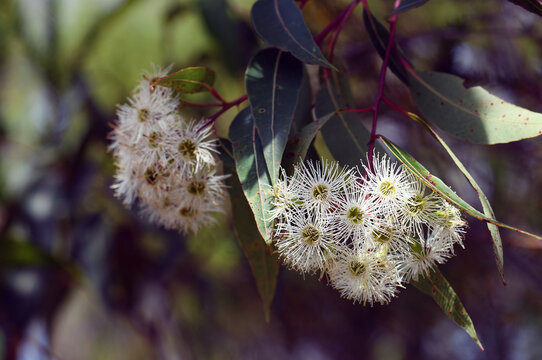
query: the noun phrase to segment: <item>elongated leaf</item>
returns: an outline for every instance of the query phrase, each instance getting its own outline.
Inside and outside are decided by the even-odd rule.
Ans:
[[[362,125],[359,114],[344,112],[338,112],[333,116],[322,126],[322,134],[324,139],[335,159],[342,164],[346,164],[350,166],[356,166],[360,164],[360,159],[365,158],[368,147],[367,145],[370,139],[370,132]],[[348,107],[344,99],[329,84],[325,84],[320,90],[316,97],[315,106],[315,115],[319,118],[325,118],[325,115]]]
[[[423,116],[443,130],[459,138],[482,144],[493,144],[510,142],[537,136],[542,134],[542,114],[530,111],[509,103],[491,94],[480,86],[468,89],[463,86],[463,80],[453,75],[435,72],[428,72],[416,73],[410,69],[410,89],[415,101]]]
[[[419,279],[418,281],[410,281],[414,286],[424,293],[432,297],[446,315],[450,317],[454,322],[460,326],[466,331],[482,350],[484,349],[477,335],[472,321],[457,294],[439,270],[435,268],[431,272],[428,277]]]
[[[267,246],[259,231],[250,207],[247,202],[238,178],[235,174],[229,180],[231,200],[232,204],[234,232],[241,248],[247,259],[256,282],[257,288],[263,303],[266,319],[269,320],[270,314],[270,307],[274,297],[279,269],[278,255],[273,253],[272,249]],[[234,164],[225,161],[225,167],[232,172],[234,171]]]
[[[385,146],[399,159],[404,166],[428,187],[437,193],[447,201],[466,213],[480,220],[488,222],[501,227],[507,228],[542,241],[542,237],[511,226],[495,220],[485,215],[467,203],[462,199],[440,179],[433,175],[410,155],[388,139],[382,136],[380,138]]]
[[[511,2],[522,7],[527,10],[531,12],[540,16],[542,16],[542,2],[539,0],[508,0]]]
[[[272,208],[271,199],[271,179],[264,158],[262,145],[253,119],[251,115],[250,108],[244,108],[236,117],[231,124],[230,129],[229,136],[232,142],[233,152],[237,174],[240,181],[246,198],[252,210],[259,231],[266,243],[271,243],[271,237],[272,225],[268,219],[268,211]]]
[[[373,45],[382,59],[384,58],[389,38],[389,32],[375,17],[364,9],[363,14],[364,23]],[[388,66],[393,73],[404,83],[408,85],[408,74],[405,68],[395,53],[392,51],[390,55]]]
[[[253,118],[263,146],[263,153],[273,184],[277,183],[282,156],[284,151],[295,112],[303,75],[303,64],[290,54],[275,48],[267,48],[257,53],[248,65],[245,78],[247,93]]]
[[[410,117],[422,125],[441,145],[445,149],[456,165],[466,178],[477,193],[483,208],[484,214],[490,218],[496,220],[493,210],[485,194],[472,176],[444,141],[434,130],[428,122],[412,113],[408,113]],[[504,283],[503,253],[501,237],[498,227],[491,223],[487,223],[492,239],[493,249],[498,270]]]
[[[430,0],[403,0],[397,8],[393,11],[391,15],[395,15],[404,12],[408,11],[421,6],[428,2]]]
[[[196,67],[188,67],[163,77],[159,78],[154,81],[153,86],[162,86],[171,88],[180,93],[191,94],[206,91],[212,86],[215,80],[215,72],[212,70],[204,66],[200,66]]]
[[[327,61],[314,41],[312,36],[304,21],[301,11],[293,0],[258,0],[253,6],[251,12],[252,23],[257,33],[268,43],[290,52],[300,60],[306,63],[324,66],[330,68],[334,67]]]

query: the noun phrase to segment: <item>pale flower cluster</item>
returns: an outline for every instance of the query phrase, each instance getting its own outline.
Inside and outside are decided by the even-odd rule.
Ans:
[[[142,214],[153,222],[161,225],[168,229],[176,229],[185,233],[189,231],[197,232],[200,227],[215,221],[212,212],[223,212],[226,193],[224,182],[226,176],[217,174],[221,167],[217,155],[217,142],[212,136],[211,126],[202,126],[202,122],[193,120],[187,121],[178,112],[180,102],[171,88],[159,86],[151,87],[153,79],[166,75],[163,71],[150,76],[145,76],[136,88],[127,103],[119,106],[117,112],[117,120],[110,135],[112,141],[110,148],[115,158],[117,170],[113,187],[116,196],[122,199],[125,205],[129,207],[135,204],[141,209]]]
[[[392,162],[387,156],[374,156],[373,161],[373,172],[363,164],[363,175],[357,168],[349,169],[340,168],[337,162],[306,162],[296,166],[292,176],[288,176],[282,170],[281,178],[274,190],[274,208],[270,214],[275,223],[274,243],[283,261],[287,266],[304,274],[319,272],[327,274],[330,284],[338,290],[343,297],[365,304],[388,303],[405,283],[428,275],[433,267],[444,262],[454,254],[453,247],[456,243],[462,245],[466,224],[461,217],[459,210],[428,189],[399,163]]]

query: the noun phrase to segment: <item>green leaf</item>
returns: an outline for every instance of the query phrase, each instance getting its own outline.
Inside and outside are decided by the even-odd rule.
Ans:
[[[258,0],[253,6],[251,12],[251,21],[257,33],[268,43],[290,52],[300,60],[306,63],[332,68],[334,67],[327,61],[314,41],[313,37],[306,25],[301,11],[293,0]]]
[[[364,158],[368,149],[367,145],[370,139],[370,133],[361,122],[359,114],[338,111],[349,107],[348,104],[329,83],[326,83],[317,94],[315,104],[315,114],[317,118],[326,118],[327,114],[337,113],[326,121],[322,126],[322,134],[324,139],[334,158],[343,165],[356,166],[360,165],[360,159]]]
[[[484,349],[477,335],[472,321],[457,294],[439,270],[435,267],[426,278],[422,278],[417,281],[412,280],[411,283],[422,292],[432,297],[446,315],[450,317],[453,321],[464,329],[478,345],[483,351]]]
[[[387,138],[380,136],[380,138],[383,143],[401,162],[407,169],[428,187],[434,191],[447,201],[466,213],[480,220],[485,221],[498,226],[510,229],[523,234],[537,239],[542,241],[542,237],[511,226],[495,220],[485,215],[474,208],[462,199],[440,179],[432,174],[409,154],[402,149]]]
[[[375,17],[364,9],[363,14],[364,23],[373,45],[382,59],[384,58],[389,38],[389,32]],[[403,83],[408,84],[408,75],[405,68],[393,50],[390,54],[388,65],[390,69]]]
[[[268,218],[268,213],[272,206],[272,192],[271,179],[264,158],[262,145],[258,135],[255,123],[251,115],[250,108],[247,107],[240,112],[233,121],[230,127],[229,136],[232,142],[233,152],[237,174],[240,181],[246,198],[254,215],[257,226],[260,233],[266,243],[271,243],[272,225]]]
[[[180,93],[190,94],[207,91],[211,88],[215,80],[215,72],[212,70],[204,66],[199,66],[195,67],[188,67],[163,77],[157,79],[153,82],[152,86],[162,86],[171,88]]]
[[[505,143],[542,135],[542,114],[530,111],[509,103],[491,94],[486,90],[479,86],[468,89],[464,87],[462,79],[453,75],[435,72],[423,72],[419,73],[409,70],[410,78],[410,89],[415,101],[423,116],[443,130],[459,138],[482,144],[490,144]]]
[[[412,113],[408,113],[409,116],[423,126],[441,145],[445,149],[456,165],[466,178],[477,193],[483,208],[484,214],[491,219],[496,220],[493,210],[485,194],[472,176],[444,141],[434,130],[428,122]],[[491,223],[487,223],[487,226],[490,232],[492,240],[494,254],[499,273],[504,283],[503,253],[501,237],[498,227]]]
[[[263,153],[273,184],[277,183],[283,153],[285,148],[295,112],[303,77],[303,64],[290,54],[275,48],[267,48],[257,53],[248,65],[245,78],[246,88],[251,110],[263,147]]]
[[[263,303],[266,318],[269,322],[270,312],[270,307],[274,297],[279,269],[278,253],[273,253],[272,248],[267,246],[259,231],[250,208],[243,193],[238,177],[234,175],[228,181],[231,188],[230,192],[232,204],[234,232],[241,248],[247,259],[256,282],[257,288]],[[233,164],[224,163],[230,167],[231,172],[234,172]]]
[[[393,11],[391,15],[395,15],[404,12],[408,11],[421,6],[428,2],[430,0],[403,0],[397,8]]]
[[[540,16],[542,16],[542,3],[538,0],[508,0],[511,2],[522,7],[528,11],[529,11]]]

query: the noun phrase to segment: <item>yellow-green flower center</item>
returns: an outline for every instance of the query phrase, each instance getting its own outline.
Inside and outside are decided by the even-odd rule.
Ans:
[[[197,145],[193,140],[189,139],[185,139],[180,142],[178,149],[182,156],[190,160],[195,159],[196,157],[196,153]]]
[[[140,122],[144,122],[148,120],[149,120],[150,116],[150,111],[144,108],[138,110],[138,119]]]
[[[206,188],[206,184],[204,181],[198,180],[192,180],[188,185],[187,189],[190,194],[197,196],[199,196],[203,194]]]
[[[375,241],[383,244],[387,243],[391,240],[392,236],[393,229],[389,228],[373,230],[372,232],[372,236],[374,240]]]
[[[356,225],[358,225],[362,223],[364,219],[365,215],[363,210],[359,207],[355,206],[353,206],[348,209],[347,214],[347,219],[352,223]]]
[[[385,197],[390,198],[394,197],[396,193],[396,187],[394,183],[389,181],[383,181],[380,185],[379,189],[381,194]]]
[[[313,226],[311,225],[307,225],[302,231],[301,236],[303,241],[308,244],[311,245],[315,244],[319,239],[320,237],[320,231]]]
[[[357,260],[354,260],[349,262],[349,271],[355,276],[360,276],[364,273],[365,269],[365,267],[363,263]]]
[[[314,198],[315,199],[320,202],[323,202],[327,200],[329,193],[329,189],[326,185],[320,184],[316,185],[312,188],[312,194]]]
[[[407,202],[407,206],[409,213],[413,215],[417,215],[423,211],[424,207],[424,197],[420,194],[416,194],[410,198],[408,204]]]

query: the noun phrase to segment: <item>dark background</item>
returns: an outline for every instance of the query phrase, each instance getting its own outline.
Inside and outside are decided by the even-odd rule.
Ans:
[[[471,218],[465,246],[441,269],[456,290],[472,318],[486,351],[482,353],[466,333],[441,312],[433,300],[409,286],[387,306],[363,307],[342,299],[325,281],[281,269],[270,321],[266,324],[263,309],[247,263],[236,242],[229,216],[218,219],[217,225],[189,238],[159,229],[139,217],[136,210],[126,210],[110,191],[115,165],[106,147],[116,104],[124,102],[144,70],[173,63],[176,68],[205,64],[217,71],[216,89],[229,101],[243,94],[244,67],[259,45],[249,25],[251,0],[92,0],[3,0],[0,6],[0,353],[7,359],[491,359],[542,359],[542,244],[509,230],[502,230],[507,286],[503,286],[495,266],[487,226]],[[542,19],[504,0],[435,0],[398,18],[397,41],[416,69],[448,72],[464,77],[470,85],[481,85],[507,101],[542,113]],[[473,145],[442,134],[488,195],[499,220],[542,234],[542,142],[537,138],[510,144],[489,146]],[[410,121],[383,106],[378,131],[394,140],[449,184],[469,202],[479,208],[476,195],[433,140]],[[359,7],[346,25],[335,54],[344,63],[358,108],[372,105],[376,92],[380,61],[365,32]],[[349,2],[310,0],[303,11],[314,34],[323,29]],[[407,88],[390,73],[385,93],[400,106],[414,110]],[[382,22],[391,11],[391,1],[370,1],[373,12]],[[224,135],[238,109],[231,109],[217,122],[218,135]],[[196,116],[210,115],[193,111]]]

